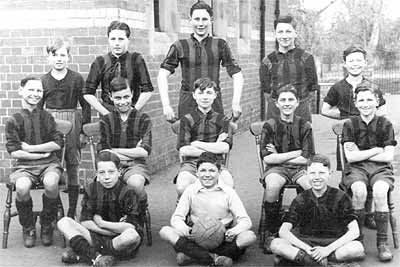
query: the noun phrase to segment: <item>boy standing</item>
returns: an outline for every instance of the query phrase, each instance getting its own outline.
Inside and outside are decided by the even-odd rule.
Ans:
[[[391,163],[394,157],[394,148],[397,143],[394,137],[394,132],[393,127],[390,121],[384,117],[376,115],[378,103],[378,94],[371,86],[358,86],[355,91],[355,106],[359,110],[360,115],[352,117],[344,123],[343,130],[343,139],[345,156],[349,164],[343,183],[352,194],[352,198],[353,206],[358,217],[360,230],[363,224],[365,213],[365,204],[367,196],[367,186],[371,186],[373,198],[375,206],[375,221],[377,229],[377,237],[378,257],[380,261],[389,261],[394,257],[388,247],[387,238],[389,215],[389,210],[387,198],[389,190],[393,190],[394,184],[394,178],[393,169]]]
[[[196,109],[196,104],[192,97],[194,81],[202,77],[208,77],[216,83],[215,91],[216,89],[217,96],[213,104],[213,109],[220,114],[224,114],[222,102],[220,83],[220,65],[226,68],[228,74],[232,77],[233,81],[232,111],[235,118],[239,117],[241,113],[240,101],[243,87],[243,77],[241,69],[235,60],[226,41],[222,39],[210,36],[213,19],[213,11],[211,7],[203,1],[197,1],[190,9],[190,22],[193,32],[190,38],[179,40],[172,44],[166,57],[161,66],[158,76],[158,86],[163,107],[164,114],[169,121],[175,118],[174,112],[170,105],[168,93],[168,79],[169,75],[173,74],[180,63],[182,71],[182,83],[179,100],[178,109],[178,118],[180,118]]]
[[[280,238],[277,238],[272,241],[271,246],[273,253],[284,258],[282,261],[278,257],[279,266],[290,266],[294,262],[299,265],[304,266],[310,266],[327,265],[327,261],[340,262],[364,259],[365,254],[362,242],[355,240],[359,237],[360,233],[357,223],[357,217],[354,213],[350,199],[345,193],[338,189],[328,186],[328,182],[330,174],[330,163],[328,158],[322,155],[314,155],[309,160],[307,166],[307,173],[311,188],[301,193],[294,199],[279,231]]]
[[[84,81],[82,76],[78,73],[67,68],[67,65],[70,58],[70,44],[67,39],[57,38],[47,45],[48,60],[52,67],[51,71],[41,77],[44,91],[43,98],[39,105],[43,107],[45,105],[46,109],[57,119],[72,121],[72,129],[66,140],[66,151],[65,156],[68,181],[68,187],[69,207],[67,215],[74,219],[76,212],[76,208],[79,195],[79,176],[80,149],[85,143],[85,137],[82,131],[82,125],[89,122],[91,118],[90,105],[84,100],[82,92]],[[78,101],[83,111],[77,110]]]
[[[129,40],[131,32],[129,26],[125,23],[113,20],[107,29],[108,42],[111,50],[107,55],[97,57],[91,66],[83,92],[85,100],[96,110],[103,116],[109,113],[113,108],[113,104],[110,98],[110,83],[114,77],[121,76],[128,79],[129,85],[132,91],[132,97],[131,102],[136,110],[141,110],[150,98],[152,94],[153,88],[145,62],[142,56],[136,52],[130,53],[128,50]],[[97,99],[95,95],[97,89],[100,83],[102,88],[101,95],[102,103]]]
[[[133,92],[129,86],[129,81],[122,77],[115,77],[110,84],[110,98],[114,105],[114,110],[105,116],[100,120],[100,141],[97,147],[98,151],[108,150],[118,156],[121,161],[120,167],[122,168],[122,178],[125,183],[132,188],[139,197],[143,206],[147,203],[147,197],[143,186],[150,183],[150,172],[146,164],[146,159],[151,152],[152,140],[151,130],[152,124],[148,115],[137,110],[132,106],[132,96]]]
[[[252,223],[238,195],[232,188],[225,185],[219,178],[221,170],[221,166],[216,155],[209,152],[204,152],[200,156],[197,162],[197,172],[198,180],[187,188],[180,199],[175,211],[171,218],[171,226],[164,226],[160,231],[161,238],[171,244],[177,252],[177,261],[178,265],[186,265],[194,261],[200,264],[218,266],[232,266],[232,260],[237,260],[240,256],[244,254],[246,248],[256,241],[256,235],[250,230]],[[191,222],[195,224],[204,214],[220,220],[226,226],[225,239],[221,245],[216,248],[209,251],[191,240],[190,235],[192,224],[187,224],[187,215]]]
[[[263,177],[265,184],[265,198],[266,202],[264,203],[266,219],[266,227],[271,237],[266,244],[266,249],[268,252],[270,239],[277,234],[281,221],[279,217],[280,206],[278,201],[281,188],[287,183],[296,183],[305,189],[310,187],[306,173],[306,166],[308,158],[314,154],[314,145],[311,124],[299,116],[295,115],[295,111],[299,104],[296,89],[291,85],[285,85],[277,91],[277,100],[275,104],[280,112],[280,118],[277,119],[271,118],[264,124],[261,137],[260,148],[261,156],[267,166],[266,170]]]
[[[43,182],[45,190],[42,196],[43,205],[43,209],[40,215],[41,231],[41,237],[43,245],[48,246],[52,244],[53,228],[52,224],[56,219],[57,215],[58,197],[58,185],[62,169],[60,162],[55,153],[62,148],[63,144],[62,134],[56,128],[56,124],[53,117],[47,112],[36,107],[43,95],[43,89],[41,79],[33,77],[26,77],[20,81],[19,95],[22,97],[22,110],[14,114],[7,120],[5,128],[7,141],[6,146],[7,150],[11,157],[17,160],[10,177],[10,181],[15,183],[16,193],[16,206],[19,216],[19,221],[23,228],[23,234],[24,246],[29,248],[34,246],[36,238],[35,221],[36,223],[32,209],[33,204],[30,194],[30,189],[33,184]]]
[[[143,234],[142,229],[138,222],[139,212],[137,196],[129,187],[119,180],[120,173],[119,168],[119,158],[114,154],[110,152],[99,152],[97,159],[97,180],[90,184],[86,189],[82,204],[81,218],[79,223],[67,217],[62,218],[58,223],[58,228],[64,235],[69,242],[70,248],[65,251],[62,256],[62,262],[67,263],[77,263],[82,261],[94,266],[100,266],[104,267],[114,265],[117,259],[129,259],[135,257],[141,243]]]
[[[230,122],[226,116],[213,110],[212,106],[217,96],[216,87],[216,83],[207,78],[200,78],[194,82],[194,91],[192,95],[197,104],[197,108],[181,118],[180,123],[180,127],[177,146],[180,154],[183,158],[179,173],[176,180],[176,185],[178,194],[178,198],[182,194],[186,187],[193,183],[197,180],[196,173],[196,162],[198,157],[204,152],[210,152],[215,154],[219,154],[218,159],[222,160],[222,154],[228,153],[232,145],[232,137],[229,133]],[[232,176],[227,169],[222,169],[220,179],[227,185],[233,187],[233,181]]]
[[[260,68],[260,75],[261,87],[267,95],[268,102],[267,113],[267,119],[274,118],[279,118],[279,111],[275,104],[277,97],[277,90],[281,87],[287,84],[293,85],[297,92],[299,104],[295,114],[310,122],[311,122],[311,115],[309,99],[310,92],[319,90],[318,79],[313,56],[302,49],[295,46],[295,40],[297,36],[296,29],[296,24],[292,16],[283,16],[278,18],[275,24],[275,37],[278,45],[277,50],[271,53],[263,59]]]

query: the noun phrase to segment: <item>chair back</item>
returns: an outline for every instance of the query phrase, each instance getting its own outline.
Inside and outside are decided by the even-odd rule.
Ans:
[[[263,159],[261,157],[261,150],[260,146],[261,140],[261,135],[263,127],[266,121],[257,121],[259,122],[255,122],[250,125],[250,131],[253,136],[254,136],[255,140],[257,156],[258,163],[260,176],[260,182],[262,183],[265,181],[261,181],[264,173],[265,167],[265,163]]]
[[[86,136],[87,136],[89,145],[91,158],[93,170],[95,172],[97,168],[96,167],[96,152],[95,147],[94,138],[100,136],[100,122],[98,121],[99,122],[88,123],[83,125],[83,131]],[[87,179],[85,179],[85,189],[87,185]]]
[[[65,157],[66,147],[66,137],[72,130],[73,125],[72,124],[70,121],[64,120],[55,119],[56,125],[56,129],[62,133],[63,137],[64,145],[62,149],[61,156],[61,165],[64,166]]]
[[[340,166],[342,171],[344,170],[345,170],[345,167],[346,159],[344,151],[344,147],[342,143],[342,138],[343,138],[342,134],[344,122],[343,120],[332,125],[332,130],[336,136],[337,138],[337,147],[339,155],[338,162],[339,166]],[[345,172],[341,172],[343,177],[343,173]]]

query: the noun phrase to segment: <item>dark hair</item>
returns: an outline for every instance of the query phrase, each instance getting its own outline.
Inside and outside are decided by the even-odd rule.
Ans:
[[[379,96],[379,89],[377,85],[372,83],[368,81],[363,81],[356,87],[354,95],[354,99],[355,101],[357,97],[360,92],[369,91],[373,94],[378,98]]]
[[[279,98],[280,94],[284,92],[289,92],[293,94],[296,98],[298,101],[298,96],[297,91],[293,85],[291,84],[286,84],[288,85],[281,86],[277,91],[277,98]]]
[[[110,161],[114,163],[117,169],[118,167],[119,169],[120,161],[120,160],[118,156],[113,153],[109,151],[102,151],[98,153],[96,160],[96,166],[98,166],[98,163],[101,162],[108,162]]]
[[[291,24],[295,30],[297,25],[296,22],[292,16],[290,15],[286,15],[284,16],[279,16],[274,22],[274,30],[276,30],[278,24],[281,23]]]
[[[346,57],[351,54],[353,53],[360,52],[364,55],[364,58],[366,58],[367,53],[363,48],[362,46],[358,45],[351,45],[343,51],[343,60],[346,61]]]
[[[121,30],[125,31],[127,37],[129,38],[131,33],[129,26],[126,23],[118,21],[112,21],[108,27],[107,30],[107,36],[109,36],[110,32],[113,30]]]
[[[55,51],[59,49],[64,46],[69,54],[70,53],[71,45],[69,40],[63,37],[60,37],[50,40],[46,48],[47,53],[50,54],[50,53],[54,55]]]
[[[190,16],[192,16],[192,15],[194,11],[194,10],[199,9],[205,9],[209,14],[211,18],[213,15],[213,11],[210,5],[209,5],[203,1],[197,1],[195,4],[194,3],[190,9]]]
[[[126,78],[119,76],[117,76],[112,79],[110,83],[110,92],[117,92],[129,88],[128,80]]]
[[[197,161],[197,166],[196,164],[197,170],[201,164],[204,163],[210,163],[215,164],[219,171],[221,168],[221,164],[217,157],[217,155],[213,153],[209,152],[203,152],[199,157]]]
[[[314,163],[321,163],[321,164],[329,169],[331,167],[329,158],[327,156],[320,154],[315,154],[310,157],[307,162],[307,167]]]
[[[41,79],[39,77],[29,76],[24,78],[20,81],[20,85],[21,87],[25,87],[26,83],[31,80],[34,80],[41,81]]]
[[[205,78],[200,78],[196,80],[195,79],[194,86],[194,91],[198,89],[202,91],[203,91],[208,88],[213,88],[215,92],[217,87],[216,83],[209,78],[207,77],[203,77]]]

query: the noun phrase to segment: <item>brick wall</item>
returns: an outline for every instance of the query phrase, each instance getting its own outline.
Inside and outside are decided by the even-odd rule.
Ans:
[[[190,30],[187,19],[189,8],[196,1],[190,0],[177,0],[175,5],[178,25],[172,23],[176,30],[169,28],[168,32],[155,32],[153,18],[153,1],[146,0],[8,0],[0,3],[0,15],[3,19],[0,30],[0,178],[3,182],[10,171],[11,161],[5,147],[4,123],[6,119],[20,108],[21,102],[17,93],[19,79],[29,75],[41,75],[49,70],[46,59],[45,46],[50,38],[57,36],[67,36],[73,40],[72,57],[69,67],[79,72],[86,78],[90,64],[96,56],[107,52],[106,26],[113,20],[119,19],[128,23],[132,27],[133,37],[130,44],[130,50],[139,52],[145,57],[155,91],[145,110],[153,120],[153,150],[149,160],[152,170],[156,171],[176,161],[178,156],[175,147],[176,140],[163,116],[156,81],[159,66],[172,42],[179,38],[186,38]],[[259,1],[249,1],[250,32],[247,40],[239,39],[238,10],[240,1],[216,0],[223,2],[222,17],[226,22],[227,31],[223,37],[227,39],[243,71],[245,82],[242,98],[243,115],[240,121],[240,129],[245,130],[251,122],[260,119],[259,79],[258,75],[259,57]],[[222,91],[226,113],[230,112],[230,105],[232,97],[232,80],[222,68],[221,79]],[[267,52],[273,48],[272,24],[275,0],[266,0]],[[172,105],[176,108],[181,77],[179,69],[170,79],[170,97]],[[87,148],[82,152],[81,178],[91,174],[90,156]],[[97,115],[94,111],[92,115],[93,120],[97,120]]]

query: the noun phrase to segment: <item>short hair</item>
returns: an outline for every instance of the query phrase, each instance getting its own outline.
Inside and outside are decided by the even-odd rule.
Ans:
[[[21,87],[25,87],[25,85],[26,85],[28,81],[34,80],[42,82],[40,81],[42,80],[38,77],[32,76],[28,76],[24,78],[20,81],[20,85]]]
[[[379,96],[379,89],[377,85],[365,80],[366,81],[363,81],[358,85],[357,86],[354,93],[354,99],[355,101],[357,97],[360,92],[369,91],[378,98]]]
[[[190,9],[190,15],[191,17],[194,11],[194,10],[199,9],[204,9],[209,13],[210,17],[213,17],[213,11],[210,5],[209,5],[203,1],[197,1],[195,4],[194,3]]]
[[[321,163],[321,164],[329,169],[330,169],[331,166],[329,158],[327,156],[320,154],[314,154],[308,159],[307,163],[307,167],[314,163]]]
[[[117,76],[112,79],[110,83],[110,92],[117,92],[129,88],[129,84],[127,79],[123,77],[119,76]]]
[[[289,15],[285,15],[283,16],[279,16],[274,22],[274,30],[276,30],[278,24],[281,23],[291,24],[294,29],[296,29],[297,24],[293,17],[294,16]]]
[[[208,88],[213,88],[215,92],[217,87],[216,83],[209,78],[207,77],[203,77],[205,78],[200,78],[196,80],[195,79],[194,86],[194,91],[198,89],[202,91],[203,91]]]
[[[120,165],[120,160],[118,156],[113,153],[109,151],[100,151],[97,156],[96,161],[96,167],[97,167],[99,162],[108,162],[110,161],[114,163],[117,169]]]
[[[280,94],[285,92],[289,92],[293,94],[296,98],[298,101],[298,94],[296,88],[291,84],[286,84],[288,85],[281,86],[277,91],[277,98],[279,98]]]
[[[46,47],[46,50],[48,54],[54,54],[56,50],[57,50],[64,46],[69,54],[70,53],[71,45],[71,41],[66,38],[62,37],[58,37],[49,41]]]
[[[131,33],[130,28],[126,23],[118,21],[112,21],[108,27],[107,30],[107,36],[109,36],[110,32],[114,30],[121,30],[125,31],[127,38],[129,38]]]
[[[219,159],[218,161],[217,155],[213,153],[209,152],[203,152],[199,157],[197,161],[197,166],[196,164],[197,169],[199,168],[202,163],[210,163],[215,165],[218,169],[219,171],[221,168],[221,164]]]
[[[353,53],[359,52],[363,54],[365,59],[367,54],[367,53],[361,45],[356,45],[354,44],[350,46],[343,51],[343,60],[346,61],[347,56]]]

